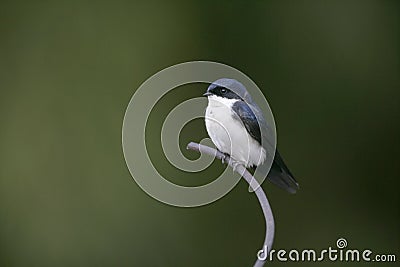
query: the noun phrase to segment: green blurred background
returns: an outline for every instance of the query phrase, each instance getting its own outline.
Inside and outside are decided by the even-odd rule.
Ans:
[[[375,253],[399,254],[400,246],[399,170],[400,130],[400,1],[263,1],[238,3],[188,2],[47,1],[1,1],[0,9],[0,266],[251,266],[262,244],[265,230],[261,211],[254,194],[247,193],[247,184],[242,181],[227,196],[210,205],[189,209],[172,207],[156,201],[144,193],[131,178],[124,161],[121,145],[121,128],[125,109],[136,88],[154,73],[174,64],[192,60],[212,60],[230,65],[249,75],[264,92],[274,113],[278,132],[278,148],[302,186],[297,195],[290,195],[268,183],[263,186],[269,197],[276,219],[275,249],[324,249],[334,245],[339,236],[346,238],[350,248],[370,249]],[[152,115],[152,134],[148,136],[149,151],[162,156],[158,132],[163,116],[179,102],[204,93],[205,84],[175,90],[157,105],[159,117]],[[163,157],[159,155],[157,167],[177,182],[203,184],[224,169],[218,161],[203,175],[177,173]],[[183,148],[188,140],[198,141],[207,135],[202,121],[195,121],[183,130],[181,140]],[[359,266],[360,263],[323,262],[303,265],[334,266]],[[286,264],[274,261],[267,266],[282,266]],[[189,157],[197,157],[193,152],[184,152]]]

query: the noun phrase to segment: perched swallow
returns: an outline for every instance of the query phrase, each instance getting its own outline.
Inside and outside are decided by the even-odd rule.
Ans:
[[[242,164],[246,167],[255,167],[260,166],[265,163],[267,150],[262,141],[266,140],[262,135],[267,134],[267,123],[264,118],[261,110],[253,100],[244,86],[236,80],[223,78],[216,81],[211,84],[204,95],[208,97],[208,105],[206,109],[205,120],[206,127],[208,134],[218,150],[230,156],[230,158],[238,164]],[[273,183],[291,193],[295,193],[299,186],[297,182],[282,159],[278,151],[276,150],[273,162],[267,177]]]

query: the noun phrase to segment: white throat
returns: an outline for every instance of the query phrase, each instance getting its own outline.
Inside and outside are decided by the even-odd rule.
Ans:
[[[224,106],[230,108],[231,108],[234,103],[238,101],[238,99],[230,99],[214,95],[210,95],[212,96],[208,96],[208,100],[209,102],[208,106],[211,107],[220,107]]]

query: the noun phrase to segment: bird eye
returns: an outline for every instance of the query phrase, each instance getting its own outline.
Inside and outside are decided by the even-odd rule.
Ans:
[[[224,88],[222,88],[221,91],[221,93],[226,93],[228,91]]]

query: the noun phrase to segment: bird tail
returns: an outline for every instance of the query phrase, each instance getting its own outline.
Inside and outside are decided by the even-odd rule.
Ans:
[[[270,169],[268,170],[266,165],[261,165],[256,168],[260,168],[258,174],[255,171],[256,176],[256,180],[260,183],[265,179],[259,179],[267,176],[267,179],[277,186],[286,191],[293,194],[300,188],[298,183],[284,162],[278,151],[276,150],[273,162]],[[252,190],[249,188],[250,191],[254,191]],[[268,172],[268,175],[265,174]]]
[[[276,149],[274,160],[267,178],[274,184],[290,193],[297,193],[295,192],[299,189],[299,185],[298,183],[284,162],[278,151]]]

